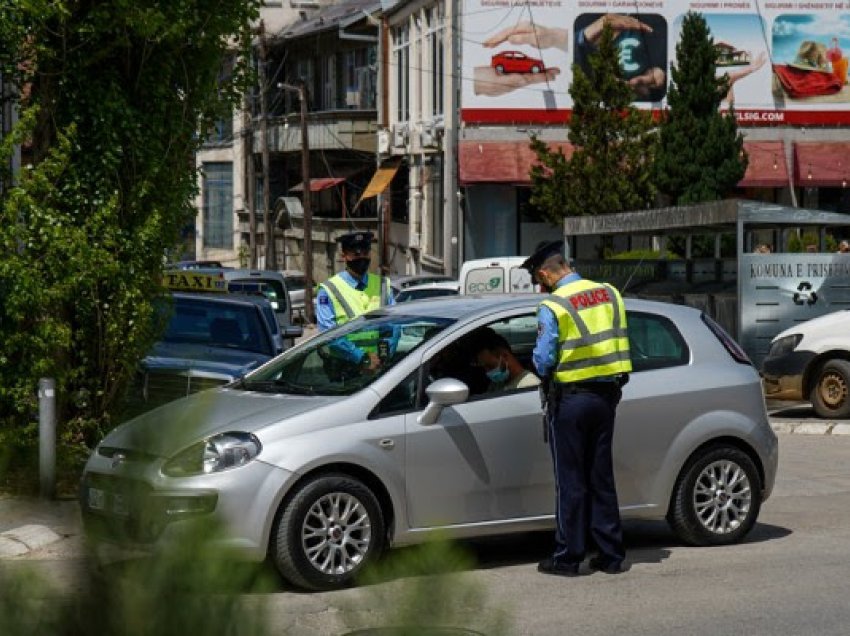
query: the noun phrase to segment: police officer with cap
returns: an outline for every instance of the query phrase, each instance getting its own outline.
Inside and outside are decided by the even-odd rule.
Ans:
[[[373,236],[371,232],[362,231],[345,234],[336,239],[340,245],[345,269],[329,279],[319,286],[316,303],[316,311],[318,327],[321,332],[338,325],[342,325],[363,313],[385,305],[391,305],[395,302],[388,278],[368,272],[371,261],[370,255]],[[346,341],[335,344],[335,354],[368,370],[373,371],[379,367],[380,361],[374,343]]]
[[[538,336],[532,359],[538,373],[549,385],[547,407],[549,439],[556,477],[556,546],[553,556],[540,562],[537,569],[542,573],[565,576],[578,576],[587,551],[589,533],[600,553],[590,560],[590,569],[614,574],[624,571],[625,556],[613,470],[612,445],[616,407],[631,368],[625,309],[621,296],[613,286],[584,279],[569,266],[563,255],[563,241],[543,242],[522,265],[549,295],[538,307]]]

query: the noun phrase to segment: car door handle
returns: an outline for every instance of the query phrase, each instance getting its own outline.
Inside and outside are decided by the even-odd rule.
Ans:
[[[394,448],[395,444],[394,440],[387,438],[380,440],[379,445],[381,448],[389,450],[393,448]]]

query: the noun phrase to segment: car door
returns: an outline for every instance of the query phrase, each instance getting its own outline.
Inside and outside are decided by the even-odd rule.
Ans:
[[[410,525],[414,528],[488,522],[552,515],[554,500],[553,471],[548,447],[543,438],[540,398],[536,387],[506,392],[472,394],[465,403],[444,408],[435,424],[426,426],[418,423],[422,408],[406,415],[406,485]],[[517,347],[516,356],[527,365],[530,361],[530,342],[533,346],[536,322],[533,312],[496,321],[489,325]],[[473,386],[476,369],[472,360],[456,360],[452,363],[453,375]],[[423,372],[427,382],[435,361],[447,347],[457,346],[462,349],[462,339],[456,339],[427,360]]]
[[[682,428],[705,412],[707,378],[701,376],[699,368],[691,365],[691,352],[685,339],[674,322],[666,316],[646,311],[628,311],[628,327],[633,370],[629,382],[624,388],[622,401],[618,407],[613,445],[615,475],[620,509],[641,508],[651,504],[653,488],[668,451]]]

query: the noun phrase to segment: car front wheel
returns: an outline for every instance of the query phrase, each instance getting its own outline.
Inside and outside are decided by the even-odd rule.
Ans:
[[[758,472],[751,458],[740,450],[730,446],[714,446],[705,449],[690,459],[678,477],[671,500],[671,505],[668,514],[668,522],[675,533],[685,543],[699,546],[726,545],[738,542],[748,533],[754,524],[760,510],[762,490]]]
[[[385,530],[383,516],[377,499],[368,487],[354,478],[338,473],[318,477],[300,486],[292,497],[288,499],[278,517],[271,538],[271,553],[273,561],[282,575],[296,586],[311,590],[325,590],[336,589],[351,584],[357,575],[382,552],[385,540]]]
[[[495,66],[495,70],[497,74],[504,74],[505,70],[503,65],[499,64]]]
[[[538,65],[534,65],[531,67],[531,71],[533,74],[537,74],[541,72],[541,67]]]
[[[811,391],[810,400],[817,415],[823,418],[850,418],[850,397],[847,390],[850,386],[850,362],[843,360],[830,360],[823,365],[818,373],[817,380]]]

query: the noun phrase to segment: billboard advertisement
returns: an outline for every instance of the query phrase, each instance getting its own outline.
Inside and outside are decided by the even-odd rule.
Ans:
[[[462,47],[462,119],[468,123],[555,123],[567,120],[572,104],[569,92],[574,64],[586,69],[606,21],[613,28],[624,78],[634,89],[637,108],[664,109],[684,14],[691,9],[706,17],[717,50],[717,73],[728,75],[732,85],[721,107],[733,104],[740,125],[781,125],[850,124],[850,86],[848,82],[848,57],[850,53],[850,2],[814,2],[806,0],[713,0],[703,1],[661,0],[464,0],[461,19]]]

